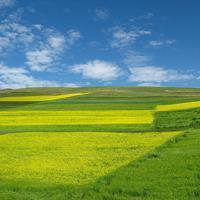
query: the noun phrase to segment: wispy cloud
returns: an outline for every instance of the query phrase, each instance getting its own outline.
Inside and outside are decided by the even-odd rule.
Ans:
[[[119,27],[115,27],[111,29],[112,35],[112,39],[110,43],[110,46],[113,48],[121,48],[129,46],[136,42],[137,39],[142,36],[146,35],[150,35],[151,33],[152,32],[148,31],[142,29],[136,28],[128,30],[124,29],[126,28]]]
[[[30,68],[31,70],[36,71],[51,71],[53,66],[59,65],[58,64],[59,60],[61,56],[65,49],[69,49],[81,36],[80,32],[79,32],[75,30],[71,30],[67,31],[66,35],[60,33],[52,29],[47,31],[46,41],[42,40],[33,50],[28,50],[25,55],[27,60],[26,63]]]
[[[0,41],[1,39],[0,46],[0,52],[6,52],[14,48],[19,48],[27,46],[31,43],[32,43],[34,39],[34,35],[31,28],[18,22],[18,19],[15,19],[19,16],[17,16],[14,19],[15,15],[11,15],[13,16],[10,16],[6,19],[0,22]]]
[[[132,17],[129,21],[131,22],[135,22],[137,20],[150,20],[153,16],[154,18],[154,13],[148,12],[146,13],[145,13],[142,15],[140,15],[136,17]]]
[[[95,9],[95,14],[97,19],[104,20],[108,19],[110,15],[109,11],[107,9],[103,8],[99,8]]]
[[[70,47],[77,41],[82,37],[80,32],[76,30],[72,29],[71,29],[67,31],[66,40],[66,41],[68,45],[68,47]]]
[[[4,7],[9,7],[14,5],[15,1],[16,0],[0,0],[0,9]]]
[[[137,67],[141,66],[145,66],[146,65],[151,61],[151,57],[137,52],[129,50],[130,51],[128,51],[124,53],[124,57],[123,61],[125,65],[126,64],[129,67],[137,66]]]
[[[168,46],[173,44],[177,41],[176,40],[170,39],[166,40],[153,40],[149,42],[149,45],[155,47]]]
[[[110,81],[114,80],[119,77],[121,72],[119,67],[116,64],[109,62],[98,60],[94,60],[83,64],[79,64],[68,67],[71,69],[73,73],[81,74],[84,78],[88,79],[92,79],[102,81]]]
[[[30,68],[31,70],[36,71],[47,71],[45,70],[51,71],[50,67],[55,66],[59,63],[60,59],[65,51],[70,49],[81,37],[81,33],[78,30],[70,29],[64,33],[62,33],[55,29],[46,27],[40,24],[24,24],[21,19],[22,13],[20,9],[9,16],[0,23],[0,51],[1,55],[8,53],[17,49],[18,52],[25,54],[26,59],[26,63]]]
[[[48,42],[50,46],[54,49],[62,51],[64,49],[65,43],[66,42],[65,39],[64,35],[52,35],[48,38]]]

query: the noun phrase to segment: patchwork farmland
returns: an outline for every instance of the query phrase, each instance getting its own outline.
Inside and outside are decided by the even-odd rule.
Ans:
[[[129,199],[200,199],[200,193],[200,147],[200,89],[185,88],[179,89],[175,88],[133,87],[96,87],[92,88],[35,88],[12,90],[0,90],[0,199],[4,200],[18,199],[22,200],[29,199],[40,200],[89,199]]]

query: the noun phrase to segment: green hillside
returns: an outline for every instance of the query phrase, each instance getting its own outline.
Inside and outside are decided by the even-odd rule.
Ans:
[[[1,200],[22,199],[44,200],[87,199],[91,200],[116,199],[153,199],[200,199],[200,176],[199,172],[200,164],[200,89],[188,88],[142,87],[91,87],[89,88],[32,88],[12,90],[0,90],[0,196]]]

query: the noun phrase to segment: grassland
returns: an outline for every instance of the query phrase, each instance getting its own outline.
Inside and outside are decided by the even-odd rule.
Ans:
[[[0,90],[0,200],[20,199],[47,200],[84,199],[88,200],[137,199],[181,199],[200,199],[199,185],[200,141],[200,89],[181,88],[125,87],[101,87],[99,88],[37,88],[13,90]]]

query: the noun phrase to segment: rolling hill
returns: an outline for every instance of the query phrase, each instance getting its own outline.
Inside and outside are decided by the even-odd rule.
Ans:
[[[87,88],[31,88],[12,90],[0,90],[0,199],[4,200],[17,199],[51,200],[78,199],[153,199],[200,199],[200,175],[199,171],[200,165],[200,89],[190,88],[142,87],[89,87]]]

